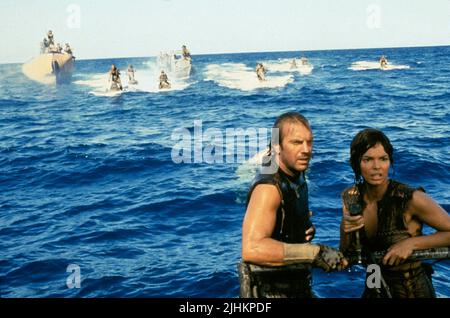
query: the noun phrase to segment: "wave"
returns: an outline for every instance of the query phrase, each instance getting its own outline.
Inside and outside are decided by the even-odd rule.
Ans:
[[[87,243],[108,243],[108,244],[127,241],[132,241],[136,239],[142,239],[148,235],[149,235],[148,230],[145,226],[138,226],[134,228],[119,228],[108,230],[99,231],[95,231],[95,229],[91,229],[94,231],[84,235],[78,235],[77,240]]]
[[[50,152],[49,147],[35,146],[10,150],[1,162],[0,171],[9,171],[1,175],[0,180],[5,184],[9,184],[10,190],[13,188],[18,189],[26,187],[35,187],[45,189],[53,189],[57,183],[58,187],[72,187],[76,185],[86,185],[118,178],[127,178],[136,173],[146,175],[154,171],[158,171],[172,165],[171,149],[159,144],[146,142],[142,144],[135,144],[117,149],[104,143],[84,144],[68,146],[63,149],[53,148]]]
[[[81,290],[77,290],[77,293],[75,297],[120,297],[123,293],[122,289],[124,288],[123,286],[127,285],[128,278],[124,276],[120,275],[103,275],[99,278],[87,278],[82,281],[83,287]]]
[[[14,286],[17,281],[19,282],[25,278],[29,284],[40,283],[48,283],[49,277],[53,277],[57,272],[56,276],[64,276],[66,267],[71,263],[70,260],[59,258],[57,259],[46,259],[42,260],[25,262],[20,266],[10,271],[6,274],[4,278],[10,286]]]
[[[401,70],[408,69],[411,67],[407,65],[403,65],[389,64],[385,67],[381,67],[379,62],[365,61],[356,61],[347,69],[355,71],[376,70],[390,71],[393,70]]]
[[[134,59],[78,61],[74,80],[77,84],[60,87],[41,86],[27,80],[21,73],[7,75],[1,84],[0,97],[2,136],[0,140],[0,182],[3,195],[0,199],[0,234],[3,244],[0,276],[1,294],[8,297],[94,297],[99,296],[136,297],[161,296],[236,297],[239,287],[235,269],[240,256],[241,232],[247,191],[257,171],[258,160],[209,165],[201,163],[176,165],[171,159],[171,132],[178,127],[187,128],[193,137],[193,120],[202,119],[205,128],[216,128],[224,132],[228,128],[271,127],[276,117],[285,111],[300,110],[311,122],[315,136],[315,150],[308,176],[311,208],[317,229],[317,241],[337,246],[341,209],[340,192],[353,183],[353,174],[348,162],[350,143],[356,132],[368,126],[384,130],[396,148],[393,178],[413,186],[423,186],[429,195],[449,211],[448,181],[450,177],[447,150],[449,142],[448,73],[449,47],[426,56],[429,49],[398,50],[398,54],[386,53],[412,68],[371,76],[379,70],[360,72],[346,69],[354,62],[379,54],[372,51],[313,52],[315,68],[309,77],[288,69],[292,52],[231,55],[195,56],[194,63],[201,72],[196,76],[178,81],[190,85],[186,90],[167,94],[147,93],[156,87],[159,71],[155,63],[143,58]],[[348,289],[349,284],[364,283],[363,276],[343,272],[332,279],[320,270],[314,272],[314,291],[325,297],[358,297],[359,293]],[[124,70],[131,62],[137,69],[136,78],[143,86],[135,90],[123,79],[128,91],[120,98],[95,97],[91,92],[105,90],[106,73],[112,62]],[[296,81],[274,89],[259,89],[254,70],[254,61],[268,62],[268,76],[289,76]],[[68,262],[82,265],[82,290],[68,290],[65,285],[66,269]],[[441,279],[435,286],[439,295],[448,296],[448,268],[437,267],[435,275]],[[253,83],[248,92],[234,86],[246,85],[240,75],[248,76]],[[34,282],[30,282],[30,275],[42,275]],[[63,262],[51,264],[60,255]]]
[[[215,271],[204,277],[199,277],[195,283],[191,283],[187,284],[184,288],[180,290],[176,290],[168,294],[167,296],[172,297],[185,297],[186,293],[189,293],[191,297],[205,297],[205,295],[210,295],[207,297],[223,297],[223,292],[227,290],[228,297],[238,297],[239,293],[238,283],[238,279],[234,271]],[[238,259],[234,262],[237,263]]]
[[[66,169],[52,170],[41,170],[36,178],[31,180],[29,185],[38,186],[49,189],[53,189],[55,184],[58,184],[58,187],[73,187],[75,183],[77,186],[93,184],[103,181],[109,183],[120,177],[125,179],[125,175],[131,176],[137,173],[149,173],[153,170],[156,170],[168,164],[172,164],[171,160],[162,160],[158,158],[137,158],[124,160],[112,159],[106,160],[90,159],[86,162],[82,162],[74,167],[70,170]]]
[[[208,189],[203,191],[200,190],[196,191],[192,191],[183,195],[174,196],[175,198],[166,195],[158,196],[154,195],[150,198],[137,206],[130,207],[124,213],[128,215],[137,215],[144,217],[153,218],[152,212],[165,217],[169,214],[170,216],[198,217],[210,217],[206,215],[199,214],[198,211],[210,211],[215,209],[218,205],[225,206],[233,206],[235,196],[234,191],[228,190],[223,190],[222,192],[208,193]],[[185,206],[196,207],[193,209],[185,210]]]
[[[445,163],[440,163],[434,160],[430,160],[419,158],[421,157],[410,155],[412,156],[405,156],[405,158],[401,158],[398,161],[398,167],[394,168],[397,170],[396,173],[403,177],[416,182],[421,181],[416,177],[420,174],[420,179],[426,180],[429,182],[437,182],[437,180],[447,180],[450,178],[449,165]],[[424,156],[426,155],[424,152]]]
[[[167,72],[171,85],[171,89],[159,89],[159,82],[160,70],[155,62],[151,61],[143,64],[143,68],[136,70],[135,77],[138,83],[136,84],[130,84],[125,72],[122,72],[122,77],[123,91],[112,91],[109,89],[110,85],[108,73],[95,74],[91,75],[86,79],[79,79],[73,83],[77,85],[87,86],[91,89],[89,93],[95,96],[104,97],[116,97],[123,94],[137,92],[158,93],[162,93],[185,90],[188,87],[194,83],[187,78],[182,78],[178,77],[174,74]]]
[[[274,72],[297,72],[301,75],[309,75],[313,72],[314,66],[310,64],[304,65],[300,63],[302,62],[298,59],[281,59],[277,61],[275,61],[265,62],[264,64],[269,72],[271,71]],[[293,64],[293,61],[295,61],[295,64]]]
[[[8,108],[14,109],[18,107],[23,108],[21,107],[25,107],[29,105],[29,101],[27,101],[19,99],[0,99],[0,107],[2,107],[2,111],[3,111]]]
[[[206,81],[212,81],[223,87],[245,91],[253,91],[258,89],[277,88],[285,87],[288,84],[293,82],[293,78],[292,75],[281,76],[267,75],[265,81],[258,80],[255,71],[251,68],[241,63],[225,63],[223,64],[211,64],[207,66],[204,75]]]
[[[238,183],[243,184],[248,184],[254,179],[258,172],[260,168],[264,158],[267,154],[269,149],[266,149],[261,151],[248,160],[239,165],[236,171],[236,175],[238,178]]]

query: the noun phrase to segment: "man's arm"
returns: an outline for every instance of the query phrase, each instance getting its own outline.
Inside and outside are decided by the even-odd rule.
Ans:
[[[242,254],[243,260],[254,263],[264,265],[282,265],[284,257],[283,243],[275,240],[271,238],[276,222],[277,209],[281,203],[281,198],[276,186],[263,184],[257,186],[253,191],[250,199],[244,220],[243,226],[242,247]]]
[[[243,228],[242,249],[242,256],[244,260],[255,264],[275,266],[303,262],[312,262],[319,252],[320,248],[318,245],[307,244],[286,244],[271,238],[276,222],[277,211],[281,203],[281,197],[275,185],[257,185],[251,196],[244,220]]]

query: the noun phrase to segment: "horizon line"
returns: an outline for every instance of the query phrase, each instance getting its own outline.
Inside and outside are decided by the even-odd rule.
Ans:
[[[362,50],[370,50],[393,49],[423,48],[440,47],[450,47],[450,44],[437,44],[435,45],[421,45],[403,46],[381,47],[367,47],[345,48],[332,48],[322,49],[294,50],[278,51],[280,50],[258,51],[252,51],[230,52],[222,52],[204,53],[192,54],[192,56],[224,55],[247,54],[255,54],[274,53],[307,52],[339,51]],[[75,59],[78,61],[92,61],[97,60],[120,59],[131,59],[148,58],[157,57],[157,55],[150,55],[146,56],[127,56],[105,57],[87,58],[83,58]],[[28,60],[23,62],[12,62],[0,63],[0,65],[24,64],[35,57],[33,57]]]

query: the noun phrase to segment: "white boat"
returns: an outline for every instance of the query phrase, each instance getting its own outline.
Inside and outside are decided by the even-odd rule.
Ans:
[[[189,77],[191,73],[192,69],[192,59],[183,57],[180,51],[172,51],[168,52],[161,52],[157,60],[158,66],[160,69],[179,78]]]
[[[74,66],[74,59],[71,54],[63,53],[44,53],[26,63],[22,67],[23,73],[29,78],[43,84],[58,84],[70,81]]]

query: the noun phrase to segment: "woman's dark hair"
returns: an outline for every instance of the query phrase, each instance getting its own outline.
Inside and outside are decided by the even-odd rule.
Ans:
[[[357,134],[353,139],[351,143],[350,150],[350,164],[355,174],[355,180],[357,184],[361,182],[361,170],[360,165],[362,157],[365,152],[379,143],[381,144],[388,155],[390,161],[393,165],[393,148],[391,143],[387,136],[381,131],[376,129],[371,128],[367,128],[357,133]]]

